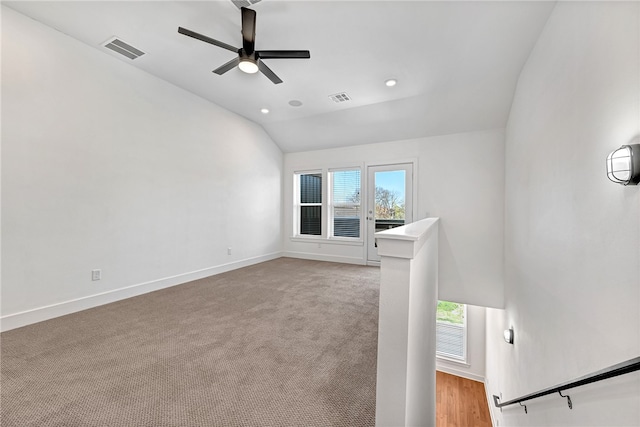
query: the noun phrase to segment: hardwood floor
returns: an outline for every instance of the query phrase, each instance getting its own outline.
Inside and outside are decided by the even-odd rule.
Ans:
[[[482,383],[437,371],[436,374],[436,427],[492,427],[484,386]]]

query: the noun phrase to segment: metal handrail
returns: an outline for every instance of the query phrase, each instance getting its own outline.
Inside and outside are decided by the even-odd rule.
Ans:
[[[500,398],[493,394],[494,403],[497,408],[501,408],[518,403],[523,407],[527,414],[527,407],[521,403],[530,400],[547,395],[558,393],[561,397],[566,398],[569,409],[572,409],[572,402],[570,396],[562,394],[562,391],[603,380],[640,370],[640,356],[614,365],[609,367],[592,373],[571,381],[567,382],[501,403],[499,402]]]

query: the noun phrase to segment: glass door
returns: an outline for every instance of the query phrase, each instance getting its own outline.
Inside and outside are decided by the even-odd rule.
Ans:
[[[380,258],[377,252],[377,246],[375,240],[374,233],[404,225],[412,221],[412,179],[412,163],[404,164],[373,166],[368,166],[367,185],[367,256],[368,262],[379,262]]]

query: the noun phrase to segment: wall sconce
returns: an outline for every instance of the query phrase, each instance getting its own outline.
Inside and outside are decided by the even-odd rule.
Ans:
[[[607,176],[612,181],[624,185],[637,185],[640,181],[640,144],[634,144],[630,145],[624,145],[610,153],[607,158]]]
[[[511,329],[504,330],[504,340],[509,344],[513,344],[514,342],[514,330],[513,328],[509,328]]]

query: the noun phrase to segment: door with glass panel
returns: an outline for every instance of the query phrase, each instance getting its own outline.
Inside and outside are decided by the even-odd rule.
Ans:
[[[404,164],[369,166],[367,170],[367,208],[366,217],[367,239],[367,261],[376,263],[380,261],[374,236],[375,232],[391,229],[412,222],[412,214],[413,210],[412,197],[413,165],[409,163]]]

